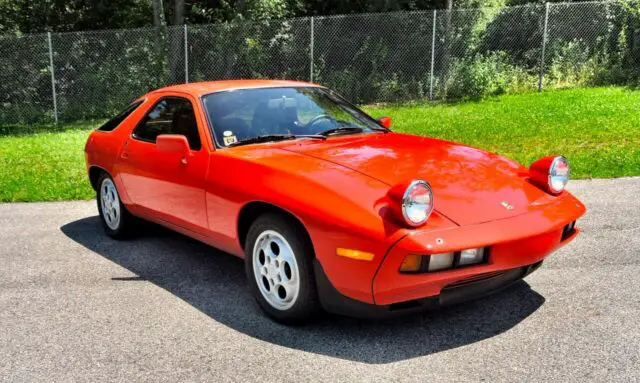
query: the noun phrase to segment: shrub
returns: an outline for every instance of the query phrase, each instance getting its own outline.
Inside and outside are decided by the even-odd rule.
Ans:
[[[417,99],[421,99],[425,97],[424,85],[422,81],[413,79],[403,81],[399,79],[398,73],[394,73],[389,77],[385,77],[373,82],[372,87],[374,98],[371,100],[391,101]]]
[[[476,54],[473,58],[456,59],[452,63],[448,74],[439,90],[439,96],[448,99],[480,98],[486,96],[533,89],[535,82],[535,75],[529,74],[522,68],[512,65],[508,60],[507,54],[503,52],[492,52],[487,55]]]

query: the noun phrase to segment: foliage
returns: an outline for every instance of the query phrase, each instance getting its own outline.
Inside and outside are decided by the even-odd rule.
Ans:
[[[506,52],[511,58],[513,63],[528,70],[533,70],[539,67],[545,10],[543,5],[529,4],[531,5],[509,8],[500,8],[496,14],[490,9],[486,15],[489,19],[485,29],[480,31],[476,52],[485,55],[491,52]]]
[[[51,121],[53,117],[52,113],[51,79],[50,75],[47,42],[45,35],[27,35],[16,38],[12,37],[0,37],[0,95],[0,120],[4,123],[17,122],[30,125],[43,119]]]
[[[145,30],[127,30],[110,33],[107,39],[99,32],[88,34],[71,34],[55,35],[52,42],[56,48],[54,52],[54,60],[59,116],[61,120],[68,121],[91,118],[103,118],[114,114],[136,97],[150,90],[172,82],[168,72],[167,52],[172,38],[181,38],[182,31],[175,28],[160,28]]]
[[[441,93],[452,99],[479,98],[486,96],[497,95],[509,92],[514,93],[525,90],[530,90],[535,82],[536,77],[528,73],[521,68],[513,65],[509,61],[509,56],[504,52],[492,52],[486,56],[478,55],[468,58],[456,59],[451,68],[447,83],[443,84],[440,88]]]
[[[51,31],[70,31],[108,29],[129,28],[151,25],[151,2],[143,0],[0,0],[0,33],[20,33],[18,34]]]
[[[430,96],[446,100],[481,97],[536,89],[542,63],[545,89],[600,85],[640,85],[640,13],[637,0],[608,3],[555,4],[550,7],[545,60],[541,63],[545,8],[542,4],[505,8],[479,8],[437,12],[435,29],[433,12],[373,13],[315,18],[311,53],[311,22],[308,18],[287,19],[294,15],[318,13],[331,3],[340,11],[416,10],[441,5],[434,1],[343,1],[315,2],[299,0],[206,0],[187,2],[186,20],[190,23],[216,22],[208,25],[190,25],[187,42],[189,81],[237,78],[282,78],[308,80],[312,71],[314,81],[336,89],[349,99],[362,103],[423,99]],[[53,66],[56,83],[58,116],[61,121],[102,118],[112,115],[134,98],[153,88],[186,81],[184,28],[180,26],[152,28],[52,34]],[[51,122],[54,114],[47,34],[0,37],[0,120],[4,124],[27,124]],[[45,0],[35,3],[22,0],[0,0],[0,24],[5,31],[64,30],[108,27],[112,17],[119,20],[113,26],[145,25],[151,21],[150,0],[103,2]],[[172,13],[175,0],[165,0],[167,12]],[[481,4],[472,0],[455,2],[460,6]],[[102,19],[93,14],[94,8],[106,13]]]
[[[321,36],[328,35],[333,39],[316,42],[315,80],[338,89],[347,96],[360,102],[393,101],[425,98],[429,93],[430,82],[433,80],[435,97],[442,99],[479,98],[492,95],[534,90],[538,87],[545,16],[545,5],[532,5],[507,8],[484,8],[438,13],[436,28],[435,62],[433,79],[425,57],[432,45],[424,36],[431,37],[430,14],[422,13],[404,15],[396,21],[397,14],[389,15],[384,24],[369,29],[374,16],[323,20],[320,26]],[[640,84],[640,17],[636,8],[619,3],[586,3],[582,4],[555,4],[550,7],[544,67],[544,87],[562,88],[578,86]]]
[[[52,31],[59,32],[89,30],[152,27],[152,0],[0,0],[0,33],[28,33]],[[321,0],[185,0],[185,19],[188,24],[207,24],[240,19],[260,21],[317,15],[345,14],[373,12],[411,11],[446,7],[446,0]],[[455,0],[456,7],[472,7],[501,5],[501,0]],[[176,2],[172,0],[163,0],[167,20],[173,20]]]
[[[189,40],[190,46],[190,69],[192,73],[192,80],[243,78],[274,78],[307,79],[309,72],[308,56],[309,34],[308,24],[303,20],[277,20],[254,22],[236,20],[232,22],[209,26],[195,27],[191,29]]]
[[[345,96],[357,102],[363,103],[379,101],[411,99],[424,97],[428,92],[430,65],[430,52],[433,23],[432,13],[414,12],[415,13],[372,14],[316,19],[314,26],[314,81],[324,84],[339,91]]]

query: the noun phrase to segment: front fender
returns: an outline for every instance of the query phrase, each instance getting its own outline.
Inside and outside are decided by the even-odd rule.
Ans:
[[[331,282],[339,292],[351,298],[366,302],[373,302],[372,285],[373,278],[386,252],[394,242],[406,235],[407,229],[383,217],[386,213],[388,185],[382,182],[334,163],[274,148],[252,148],[246,151],[239,148],[222,150],[212,156],[207,184],[207,202],[210,230],[216,233],[222,233],[228,238],[238,239],[236,224],[241,208],[252,201],[265,202],[290,212],[302,222],[311,237],[316,255]],[[339,247],[373,253],[373,260],[358,260],[337,255],[335,250]],[[431,225],[452,224],[437,215],[430,221]],[[241,255],[240,243],[236,243],[234,253]]]

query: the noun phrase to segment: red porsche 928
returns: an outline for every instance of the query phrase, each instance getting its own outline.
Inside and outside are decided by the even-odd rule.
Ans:
[[[89,179],[97,194],[98,211],[108,236],[122,239],[136,231],[136,219],[150,220],[244,259],[249,289],[265,313],[281,323],[304,322],[320,309],[354,316],[385,315],[450,304],[484,295],[534,272],[550,253],[574,239],[580,230],[574,225],[586,207],[565,189],[571,171],[564,156],[547,156],[526,167],[493,153],[442,140],[391,132],[389,117],[376,120],[325,87],[303,82],[255,80],[237,80],[186,84],[159,89],[140,97],[121,113],[91,133],[85,148]]]

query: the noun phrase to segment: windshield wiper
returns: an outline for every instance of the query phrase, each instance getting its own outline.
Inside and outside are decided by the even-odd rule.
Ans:
[[[339,125],[339,127],[358,128],[363,129],[355,123],[343,120],[336,120],[336,121]],[[367,128],[376,131],[381,131],[385,133],[389,133],[390,131],[391,130],[381,127],[368,126]]]
[[[319,133],[319,135],[326,136],[337,134],[345,134],[360,133],[364,131],[364,129],[359,127],[353,126],[342,126],[330,129],[329,129]]]
[[[258,136],[253,137],[227,145],[227,147],[231,147],[243,145],[259,143],[268,142],[272,142],[302,138],[307,138],[326,139],[326,136],[320,135],[305,135],[283,134],[271,134]]]

